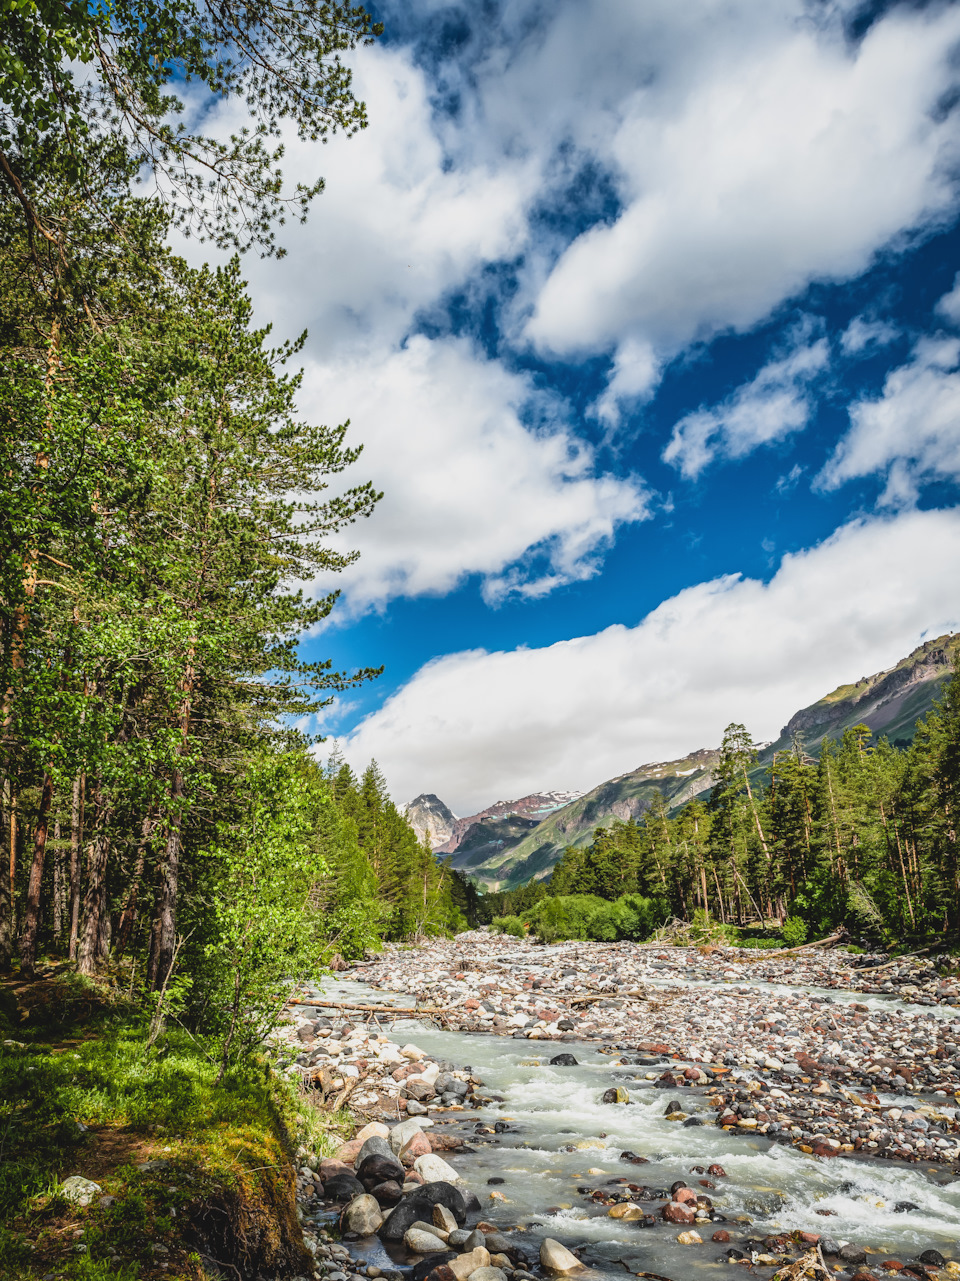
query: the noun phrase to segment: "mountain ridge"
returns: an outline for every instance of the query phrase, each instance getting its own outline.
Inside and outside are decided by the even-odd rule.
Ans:
[[[487,889],[511,888],[548,874],[566,846],[589,844],[597,827],[610,825],[618,819],[639,818],[658,791],[673,810],[711,788],[719,749],[701,748],[677,760],[650,763],[606,781],[546,817],[520,839],[502,843],[480,858],[480,848],[465,849],[463,843],[453,854],[453,863]],[[917,721],[930,711],[951,669],[960,644],[960,636],[948,634],[924,642],[892,667],[840,687],[792,715],[776,741],[762,745],[758,755],[758,773],[767,768],[777,752],[789,749],[798,737],[807,751],[818,748],[825,738],[840,738],[846,729],[865,722],[874,734],[887,736],[897,747],[911,743]]]

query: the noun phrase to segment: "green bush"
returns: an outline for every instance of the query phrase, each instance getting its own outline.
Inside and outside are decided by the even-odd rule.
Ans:
[[[610,902],[594,895],[563,895],[542,899],[529,913],[531,927],[544,943],[567,940],[615,941],[624,939],[641,940],[648,938],[666,917],[666,908],[659,900],[647,898],[638,894],[628,894]]]
[[[798,947],[806,941],[808,934],[808,928],[806,922],[800,916],[789,916],[785,921],[781,930],[782,941],[786,947]]]
[[[493,927],[497,932],[520,938],[525,937],[526,933],[523,922],[519,916],[507,916],[505,917],[495,917],[492,922]]]

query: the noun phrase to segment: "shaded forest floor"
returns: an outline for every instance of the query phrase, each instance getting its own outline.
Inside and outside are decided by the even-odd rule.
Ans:
[[[61,966],[26,984],[13,977],[0,978],[0,1277],[5,1281],[147,1281],[171,1278],[310,1275],[313,1264],[305,1250],[296,1215],[293,1133],[303,1125],[297,1100],[263,1062],[235,1071],[215,1086],[216,1067],[203,1045],[178,1028],[166,1029],[154,1046],[148,1046],[146,1015],[115,992],[92,985]],[[97,1186],[81,1189],[81,1204],[62,1186],[73,1175]]]

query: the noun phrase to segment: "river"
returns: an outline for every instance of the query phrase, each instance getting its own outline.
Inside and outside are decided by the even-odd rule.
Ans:
[[[457,1117],[457,1129],[477,1151],[452,1158],[466,1183],[480,1198],[485,1219],[505,1228],[524,1225],[523,1246],[532,1257],[544,1235],[584,1249],[583,1261],[603,1272],[650,1271],[676,1279],[717,1273],[729,1247],[709,1241],[714,1228],[727,1227],[739,1249],[744,1235],[757,1237],[796,1230],[819,1233],[863,1246],[873,1267],[889,1257],[906,1262],[931,1246],[949,1259],[960,1258],[960,1181],[945,1169],[858,1157],[818,1159],[760,1137],[741,1137],[719,1130],[702,1094],[684,1091],[684,1110],[705,1120],[703,1127],[686,1127],[665,1119],[666,1102],[675,1095],[642,1079],[644,1068],[620,1066],[595,1043],[538,1044],[524,1039],[442,1030],[426,1022],[404,1019],[382,1024],[397,1040],[414,1042],[432,1058],[469,1066],[502,1101],[461,1113],[435,1113],[436,1120]],[[679,1179],[700,1191],[692,1167],[716,1163],[727,1172],[707,1194],[728,1224],[697,1225],[705,1244],[685,1247],[675,1242],[679,1229],[664,1222],[649,1230],[608,1217],[606,1208],[591,1204],[578,1188],[594,1189],[618,1178],[666,1190]],[[342,979],[324,986],[331,999],[407,1004],[410,998]],[[616,1083],[630,1091],[630,1106],[600,1104],[601,1092]],[[493,1138],[473,1135],[477,1123],[492,1124],[506,1121],[509,1130]],[[561,1049],[576,1056],[577,1066],[550,1066],[548,1060]],[[619,1156],[626,1149],[646,1158],[650,1164],[626,1164]],[[895,1214],[895,1204],[912,1201],[917,1209]],[[378,1243],[366,1257],[371,1262],[394,1267],[377,1257]],[[595,1146],[566,1151],[585,1139]]]

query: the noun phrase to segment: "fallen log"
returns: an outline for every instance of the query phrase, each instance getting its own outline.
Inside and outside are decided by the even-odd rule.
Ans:
[[[377,1005],[336,1002],[317,998],[310,1000],[304,1000],[293,998],[286,1004],[291,1005],[307,1005],[319,1008],[356,1012],[403,1014],[438,1014],[445,1013],[438,1007],[396,1007],[388,1005]]]
[[[874,973],[895,965],[903,961],[916,958],[925,955],[934,949],[937,945],[932,945],[912,953],[900,955],[878,965],[870,967],[864,967],[857,972],[861,974]]]
[[[845,936],[845,931],[841,931],[823,939],[806,943],[795,947],[784,949],[777,949],[773,950],[772,955],[777,958],[813,948],[820,947],[826,947],[842,940]]]

